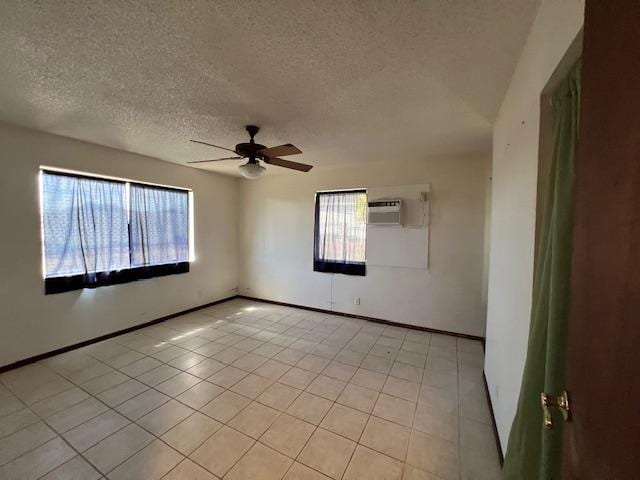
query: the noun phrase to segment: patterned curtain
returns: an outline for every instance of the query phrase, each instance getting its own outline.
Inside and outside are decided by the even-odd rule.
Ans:
[[[362,275],[366,274],[365,260],[366,244],[366,216],[367,200],[366,191],[362,190],[355,191],[319,192],[316,196],[314,266],[314,271]]]
[[[189,234],[188,193],[185,191],[132,183],[130,188],[131,218],[131,263],[133,267],[172,264],[189,261]]]
[[[125,183],[101,179],[73,176],[43,172],[43,218],[45,261],[45,278],[83,274],[91,277],[97,272],[112,271],[130,268],[127,211],[126,204]]]

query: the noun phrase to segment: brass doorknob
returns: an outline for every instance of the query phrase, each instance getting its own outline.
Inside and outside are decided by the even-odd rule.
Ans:
[[[556,396],[543,392],[541,394],[541,404],[543,412],[543,424],[545,429],[553,429],[553,419],[551,409],[554,408],[560,410],[565,421],[570,421],[570,406],[568,393],[565,389],[560,395]]]

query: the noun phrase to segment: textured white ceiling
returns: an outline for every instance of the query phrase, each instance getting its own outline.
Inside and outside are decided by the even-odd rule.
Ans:
[[[177,162],[227,156],[224,151],[188,143],[190,137],[231,147],[247,138],[243,126],[252,122],[263,128],[256,140],[269,146],[291,141],[305,152],[291,159],[319,166],[355,164],[359,162],[417,160],[432,155],[452,154],[491,149],[491,127],[540,0],[362,0],[202,1],[180,0],[1,0],[0,5],[0,119],[25,126]],[[236,174],[237,160],[203,167]]]

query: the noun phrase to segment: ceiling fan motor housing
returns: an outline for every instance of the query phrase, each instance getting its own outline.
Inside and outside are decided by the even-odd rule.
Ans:
[[[262,156],[257,154],[258,151],[266,148],[264,145],[258,144],[254,142],[254,136],[259,132],[260,128],[254,125],[247,125],[245,128],[250,136],[250,142],[246,143],[241,143],[236,145],[235,150],[238,154],[253,161],[257,158],[262,158]]]
[[[235,150],[238,154],[244,157],[257,158],[255,157],[261,158],[261,156],[257,154],[258,151],[266,148],[265,146],[260,144],[254,143],[241,143],[236,145]]]

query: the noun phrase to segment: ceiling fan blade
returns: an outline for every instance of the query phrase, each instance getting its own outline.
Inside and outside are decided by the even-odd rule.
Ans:
[[[282,156],[294,155],[302,153],[298,148],[291,144],[285,144],[279,146],[267,148],[258,151],[257,153],[265,157],[272,158]]]
[[[228,157],[216,159],[204,160],[195,161],[191,161],[185,162],[189,164],[200,163],[211,162],[227,160],[232,160],[241,159],[244,157],[240,157],[239,156],[235,157]]]
[[[279,158],[265,158],[264,162],[269,164],[291,169],[297,170],[298,171],[307,172],[313,168],[313,166],[297,162],[295,162]]]
[[[197,143],[213,147],[229,151],[233,153],[237,153],[235,150],[220,146],[205,142],[201,141],[194,140],[189,140],[192,141],[190,142]]]

